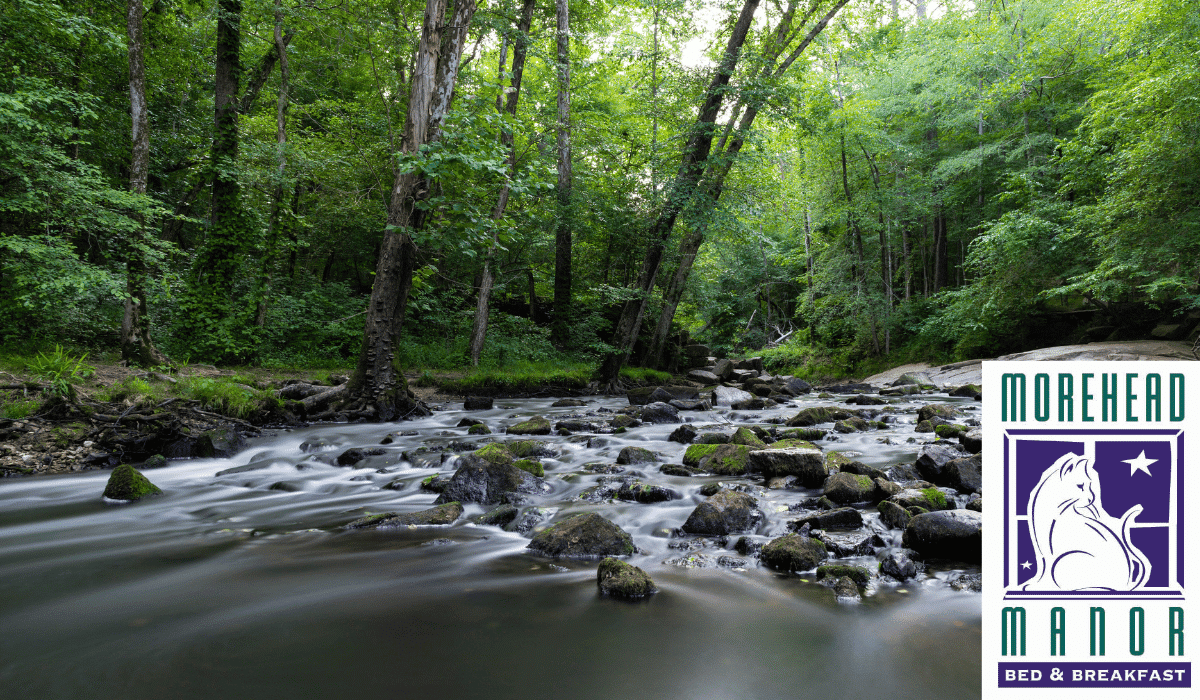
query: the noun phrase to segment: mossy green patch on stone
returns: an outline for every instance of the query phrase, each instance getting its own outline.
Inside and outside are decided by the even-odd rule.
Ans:
[[[730,436],[726,434],[722,433],[708,432],[710,433],[703,433],[696,438],[695,443],[700,444],[707,444],[711,445],[724,444],[730,442]]]
[[[863,567],[846,565],[822,565],[817,568],[817,579],[820,580],[827,577],[838,578],[845,576],[853,580],[856,585],[863,586],[868,584],[871,576],[869,570]]]
[[[537,416],[525,421],[521,422],[509,427],[506,431],[510,434],[519,435],[549,435],[551,431],[551,422],[542,416]]]
[[[734,476],[743,474],[747,471],[748,456],[752,448],[745,445],[728,444],[718,446],[712,453],[703,458],[698,466],[703,470],[716,474]]]
[[[514,460],[513,455],[505,445],[501,443],[491,443],[475,451],[474,455],[488,462],[499,464],[512,464]]]
[[[936,509],[945,509],[948,505],[945,495],[937,489],[930,487],[932,488],[920,489],[928,501],[935,506]]]
[[[770,449],[786,449],[791,448],[820,449],[818,446],[806,440],[793,438],[788,438],[777,441],[769,445]]]
[[[537,460],[522,459],[514,462],[514,466],[537,477],[545,477],[544,466]]]
[[[734,432],[730,439],[731,444],[743,445],[753,447],[765,447],[765,443],[753,432],[745,427],[741,427]]]
[[[611,557],[601,560],[597,573],[597,583],[602,593],[614,597],[630,599],[644,598],[658,591],[651,578],[641,569],[630,564]]]
[[[839,451],[832,451],[824,454],[824,464],[827,472],[841,471],[844,466],[852,462],[854,460]]]
[[[609,425],[614,428],[626,428],[635,426],[640,422],[634,417],[627,414],[622,414],[615,416],[609,420]]]
[[[970,430],[967,426],[956,424],[941,424],[935,426],[934,431],[937,437],[949,439],[956,438]]]
[[[544,442],[536,440],[521,440],[508,443],[505,446],[509,453],[518,458],[526,458],[540,456],[550,456],[552,453]]]
[[[822,439],[826,431],[816,428],[798,427],[800,428],[789,428],[780,432],[780,437],[784,439],[790,439],[805,440],[809,441]]]
[[[124,464],[113,469],[103,494],[104,497],[115,500],[134,501],[151,496],[162,494],[162,490],[151,482],[139,472],[130,465]]]
[[[468,428],[468,434],[475,435],[482,435],[491,434],[491,430],[486,425],[479,423],[472,425]]]
[[[813,569],[827,557],[826,546],[818,540],[796,534],[789,534],[771,541],[763,547],[760,556],[762,563],[770,568],[784,572],[807,571]]]
[[[714,452],[720,447],[720,444],[715,444],[699,443],[690,445],[686,450],[683,459],[683,464],[693,466],[699,466],[700,461]]]

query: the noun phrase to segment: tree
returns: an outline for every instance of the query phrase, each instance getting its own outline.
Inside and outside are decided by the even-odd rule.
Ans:
[[[568,0],[556,0],[557,96],[556,154],[557,166],[557,196],[558,212],[555,222],[554,313],[554,334],[560,346],[566,345],[569,337],[569,315],[571,310],[572,284],[571,264],[572,260],[572,234],[570,222],[572,166],[570,120],[570,38]]]

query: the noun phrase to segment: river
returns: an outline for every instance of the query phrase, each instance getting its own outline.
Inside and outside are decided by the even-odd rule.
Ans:
[[[684,446],[666,440],[676,425],[646,425],[615,436],[542,437],[559,456],[543,459],[549,491],[535,501],[561,516],[596,509],[631,534],[640,551],[629,560],[651,574],[661,592],[636,603],[600,597],[595,582],[596,561],[549,560],[526,551],[528,536],[467,522],[486,508],[472,504],[455,526],[348,532],[341,526],[365,514],[426,509],[437,496],[419,488],[424,477],[454,470],[436,459],[451,441],[483,443],[506,436],[468,436],[457,424],[466,414],[458,403],[418,421],[371,425],[325,425],[267,434],[230,459],[185,460],[144,472],[166,495],[132,504],[107,503],[101,498],[108,472],[0,480],[0,698],[72,699],[433,697],[464,698],[970,698],[980,695],[980,610],[979,595],[951,590],[946,579],[971,567],[936,570],[917,582],[874,581],[860,603],[837,603],[831,590],[804,576],[782,576],[733,551],[734,536],[706,553],[746,559],[743,567],[685,568],[663,562],[685,555],[672,533],[703,498],[697,491],[706,482],[758,483],[749,479],[666,476],[654,464],[628,467],[684,496],[659,504],[578,502],[573,498],[602,477],[580,469],[587,462],[613,462],[621,446],[636,445],[660,453],[664,463],[680,463]],[[919,445],[911,444],[915,407],[928,400],[961,402],[941,395],[895,404],[896,422],[888,428],[818,442],[823,448],[861,452],[860,461],[882,468],[915,459]],[[592,398],[586,408],[551,408],[551,400],[497,400],[495,409],[469,413],[496,431],[533,415],[558,418],[626,406],[624,398]],[[800,490],[753,490],[768,517],[755,534],[759,542],[786,533],[787,506],[820,493]],[[736,424],[758,424],[832,401],[806,397],[789,406],[732,416]],[[334,466],[331,459],[349,447],[375,447],[391,432],[393,443],[355,468]],[[729,411],[681,412],[696,428],[731,429]],[[409,463],[400,454],[423,446],[433,450]],[[875,556],[840,561],[875,568]],[[878,528],[877,511],[863,513]],[[381,488],[399,478],[400,490]],[[899,530],[883,534],[898,544]]]

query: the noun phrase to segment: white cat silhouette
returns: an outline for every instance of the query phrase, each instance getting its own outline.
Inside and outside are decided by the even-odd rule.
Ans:
[[[1095,590],[1132,591],[1148,581],[1151,567],[1145,556],[1130,542],[1129,529],[1133,520],[1143,510],[1141,505],[1132,506],[1119,520],[1107,514],[1101,504],[1100,485],[1087,458],[1068,452],[1045,471],[1030,496],[1028,510],[1031,534],[1037,556],[1035,576],[1022,587],[1026,590]]]

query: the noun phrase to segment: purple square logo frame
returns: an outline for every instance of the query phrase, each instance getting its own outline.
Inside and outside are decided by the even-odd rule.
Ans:
[[[1138,430],[1064,430],[1012,429],[1004,431],[1004,537],[1003,584],[1006,600],[1039,599],[1113,600],[1182,599],[1185,580],[1184,431],[1178,428]]]

